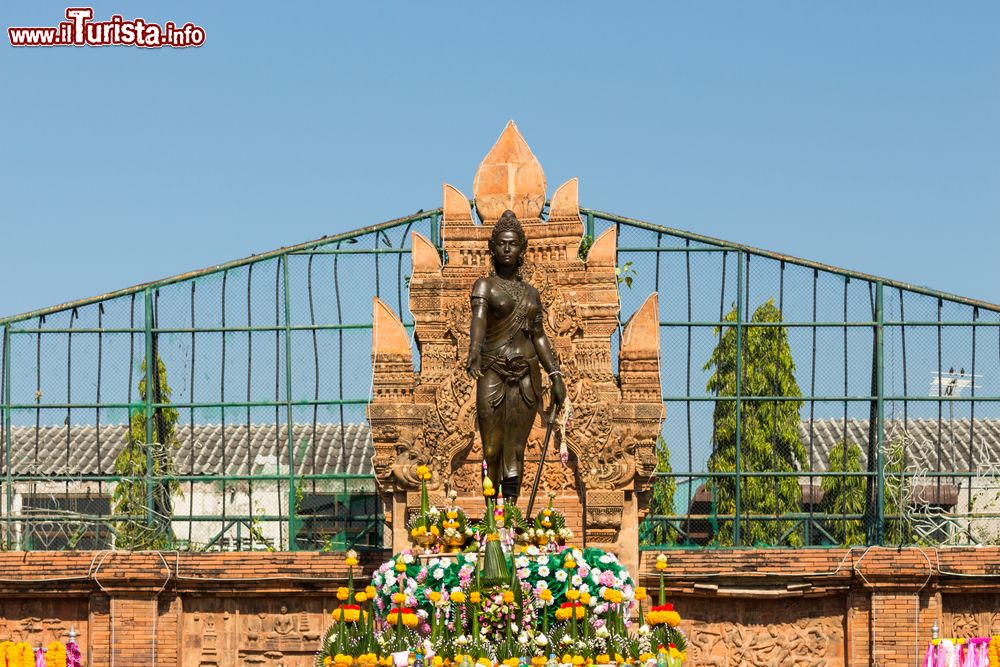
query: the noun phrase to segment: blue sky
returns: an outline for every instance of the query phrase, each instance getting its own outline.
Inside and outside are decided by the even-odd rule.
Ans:
[[[701,3],[319,3],[95,2],[97,20],[117,13],[158,22],[194,22],[206,28],[207,42],[199,49],[74,48],[20,49],[0,45],[0,122],[3,128],[0,199],[3,240],[0,315],[8,315],[135,284],[438,206],[445,180],[470,194],[474,170],[508,119],[514,118],[545,169],[551,189],[578,175],[583,205],[989,301],[1000,304],[1000,44],[1000,4],[987,2]],[[52,2],[8,0],[0,8],[2,27],[57,25],[67,5]]]

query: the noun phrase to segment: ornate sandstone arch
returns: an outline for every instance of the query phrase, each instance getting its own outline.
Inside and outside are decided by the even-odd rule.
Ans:
[[[615,550],[630,568],[637,566],[638,523],[645,511],[655,462],[654,448],[664,414],[659,381],[659,325],[656,293],[651,294],[623,327],[618,378],[612,372],[611,337],[618,325],[619,303],[615,270],[616,240],[613,227],[595,239],[584,262],[578,256],[584,230],[578,209],[578,179],[572,179],[554,191],[547,216],[542,217],[547,188],[542,167],[511,120],[480,165],[474,180],[475,215],[467,197],[451,185],[444,184],[441,230],[444,258],[426,238],[413,233],[410,299],[422,368],[415,374],[409,336],[388,305],[375,298],[373,340],[374,397],[367,410],[376,451],[374,464],[382,495],[392,510],[394,551],[407,547],[406,516],[420,504],[415,467],[427,463],[435,474],[433,492],[441,499],[447,487],[458,491],[463,508],[481,512],[480,481],[481,450],[475,425],[474,383],[465,373],[470,312],[469,293],[473,282],[489,270],[487,243],[493,223],[506,208],[516,211],[530,242],[523,275],[539,290],[547,313],[546,330],[560,358],[575,416],[565,434],[569,466],[559,463],[559,435],[545,458],[540,494],[553,489],[579,543]],[[527,485],[537,469],[544,429],[539,417],[529,440],[525,467]]]

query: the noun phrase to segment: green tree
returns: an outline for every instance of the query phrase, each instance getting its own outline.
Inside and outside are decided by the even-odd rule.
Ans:
[[[676,479],[671,476],[657,476],[653,484],[649,507],[649,515],[674,515],[674,500],[676,489]],[[645,530],[641,532],[641,542],[646,545],[667,545],[672,544],[676,541],[677,533],[675,528],[667,522],[661,521],[649,521]],[[655,471],[659,473],[671,473],[670,452],[666,442],[661,436],[657,440],[656,448],[657,462]]]
[[[800,400],[760,401],[741,401],[741,472],[791,472],[803,469],[807,453],[798,435]],[[795,367],[784,326],[742,327],[741,380],[741,395],[752,397],[800,397],[801,393],[794,376]],[[772,477],[754,476],[740,479],[741,514],[780,516],[790,512],[801,512],[801,488],[795,476]],[[706,389],[722,397],[736,396],[736,330],[733,325],[715,329],[719,341],[703,370],[713,370]],[[736,400],[715,402],[713,452],[707,465],[711,472],[734,472],[736,468]],[[741,520],[741,544],[779,544],[800,545],[802,540],[790,519]],[[737,482],[734,477],[717,477],[711,481],[716,513],[736,515],[735,495]],[[771,299],[757,308],[752,317],[751,323],[777,323],[782,321],[782,314]],[[734,543],[733,521],[720,521],[715,536],[716,542],[726,546]],[[736,322],[737,314],[735,308],[725,316],[725,322]]]
[[[824,494],[820,506],[820,511],[833,516],[823,523],[825,529],[841,546],[862,545],[866,543],[866,535],[864,523],[861,519],[839,519],[835,515],[864,515],[866,508],[866,479],[858,474],[847,476],[826,476],[822,478],[821,486]],[[856,443],[845,440],[832,447],[829,454],[828,472],[862,473],[861,460],[861,449]]]
[[[908,503],[910,492],[910,479],[904,474],[905,470],[903,451],[903,441],[897,440],[888,443],[885,451],[883,472],[884,482],[884,513],[886,517],[895,517],[885,519],[885,544],[905,545],[918,542],[917,535],[908,512]]]
[[[147,490],[147,455],[152,455],[151,468],[153,477],[170,476],[175,473],[173,454],[179,444],[177,433],[178,412],[176,408],[165,407],[154,411],[153,444],[147,444],[147,418],[143,408],[132,412],[125,446],[115,460],[115,475],[132,478],[118,481],[112,497],[114,515],[131,517],[115,524],[116,548],[135,550],[153,550],[171,548],[173,537],[170,519],[172,512],[172,494],[180,492],[180,484],[175,480],[162,481],[152,486],[152,513],[150,517]],[[172,391],[167,381],[165,366],[161,358],[157,357],[157,375],[154,379],[153,395],[155,403],[169,403]],[[138,387],[139,395],[146,396],[146,359],[141,365]]]

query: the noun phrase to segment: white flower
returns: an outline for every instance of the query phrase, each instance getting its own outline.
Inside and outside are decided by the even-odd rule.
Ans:
[[[443,568],[438,568],[433,572],[433,576],[434,578],[439,580],[444,578],[445,572]]]
[[[545,635],[540,633],[535,638],[535,643],[539,646],[545,647],[548,643],[548,639]]]
[[[548,577],[550,574],[550,570],[547,566],[543,565],[538,568],[538,575],[541,577]]]
[[[571,580],[573,585],[577,587],[579,587],[582,583],[582,579],[583,578],[578,575],[573,575],[572,580]]]
[[[544,580],[539,580],[537,583],[536,588],[537,592],[542,590],[547,589],[547,582]]]
[[[433,516],[436,516],[440,514],[440,510],[435,506],[431,505],[429,509],[428,513]]]
[[[560,569],[555,573],[555,577],[559,582],[564,582],[567,580],[568,576],[565,570]]]
[[[574,548],[572,551],[575,560],[579,562],[584,562],[583,552],[578,549]]]
[[[607,564],[611,563],[615,561],[614,555],[606,553],[599,558],[600,562]]]
[[[569,634],[564,634],[560,640],[560,643],[564,645],[568,645],[572,643],[572,639]]]
[[[598,582],[601,575],[603,571],[595,567],[590,570],[590,577],[594,583]]]
[[[455,640],[457,644],[465,646],[469,641],[469,639],[463,634],[459,635],[457,639]]]
[[[529,556],[537,556],[539,553],[539,548],[535,545],[531,545],[527,547],[526,552]]]
[[[478,555],[474,553],[469,553],[464,556],[466,563],[473,564],[477,562]]]
[[[525,632],[521,632],[518,636],[518,643],[522,644],[526,644],[529,642],[529,638],[527,633]]]
[[[515,559],[515,564],[517,568],[524,568],[528,567],[530,562],[528,558],[523,556],[520,556]]]
[[[547,555],[542,555],[537,557],[536,562],[540,565],[546,565],[549,561],[549,559]]]
[[[644,636],[649,634],[650,633],[650,629],[648,625],[647,624],[643,624],[638,630],[639,634]]]
[[[602,625],[601,627],[596,630],[596,636],[603,639],[609,637],[609,632],[606,626]]]
[[[414,562],[414,558],[411,554],[407,553],[404,553],[401,557],[404,563],[408,564],[412,564]]]
[[[589,593],[590,591],[590,586],[585,583],[583,583],[578,586],[579,591],[582,593]]]

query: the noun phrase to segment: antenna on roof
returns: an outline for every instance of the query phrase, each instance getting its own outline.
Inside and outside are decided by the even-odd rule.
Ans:
[[[953,366],[947,372],[941,371],[933,371],[928,395],[932,397],[953,398],[961,396],[963,391],[970,387],[979,388],[977,381],[983,375],[967,373],[963,367],[956,373]]]

